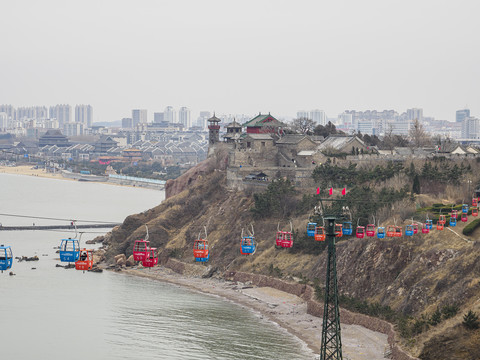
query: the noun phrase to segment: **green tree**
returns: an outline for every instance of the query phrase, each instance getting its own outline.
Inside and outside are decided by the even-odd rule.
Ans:
[[[479,319],[477,314],[471,310],[468,310],[470,311],[466,314],[464,314],[463,320],[462,324],[468,329],[474,330],[472,329],[478,329],[480,326]]]
[[[412,193],[416,194],[420,194],[421,189],[420,188],[420,182],[419,177],[416,173],[413,180],[412,191]]]

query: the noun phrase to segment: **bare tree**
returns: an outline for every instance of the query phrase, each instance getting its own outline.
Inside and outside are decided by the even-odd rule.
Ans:
[[[431,143],[431,139],[418,119],[415,119],[411,128],[409,132],[409,137],[411,142],[414,147],[415,148],[419,148],[430,144]]]
[[[301,118],[294,119],[292,123],[292,127],[294,130],[303,134],[310,134],[312,133],[315,126],[315,122],[312,120],[308,118],[304,117],[299,117]]]

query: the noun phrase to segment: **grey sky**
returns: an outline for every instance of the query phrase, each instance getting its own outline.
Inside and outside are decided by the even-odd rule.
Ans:
[[[455,111],[468,105],[473,115],[480,116],[480,1],[362,0],[341,1],[183,0],[81,0],[3,0],[0,4],[0,102],[19,106],[87,103],[93,105],[95,121],[111,121],[130,116],[132,108],[147,108],[150,120],[154,111],[163,111],[166,105],[190,107],[194,116],[203,109],[225,114],[271,112],[275,115],[295,116],[297,110],[324,109],[331,118],[346,109],[395,109],[402,112],[409,107],[424,107],[424,115],[454,121]]]

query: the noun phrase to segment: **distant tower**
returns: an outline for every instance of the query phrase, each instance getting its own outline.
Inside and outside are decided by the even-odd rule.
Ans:
[[[208,126],[209,132],[209,146],[219,142],[219,135],[220,125],[218,124],[221,120],[216,117],[214,112],[213,118],[212,117],[207,120],[209,124]]]

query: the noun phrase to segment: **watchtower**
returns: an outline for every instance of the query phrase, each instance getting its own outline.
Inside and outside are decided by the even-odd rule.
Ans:
[[[209,146],[213,145],[218,142],[219,142],[219,134],[220,126],[218,123],[222,121],[216,117],[214,112],[213,118],[212,117],[207,120],[209,123],[208,127],[209,131]]]

